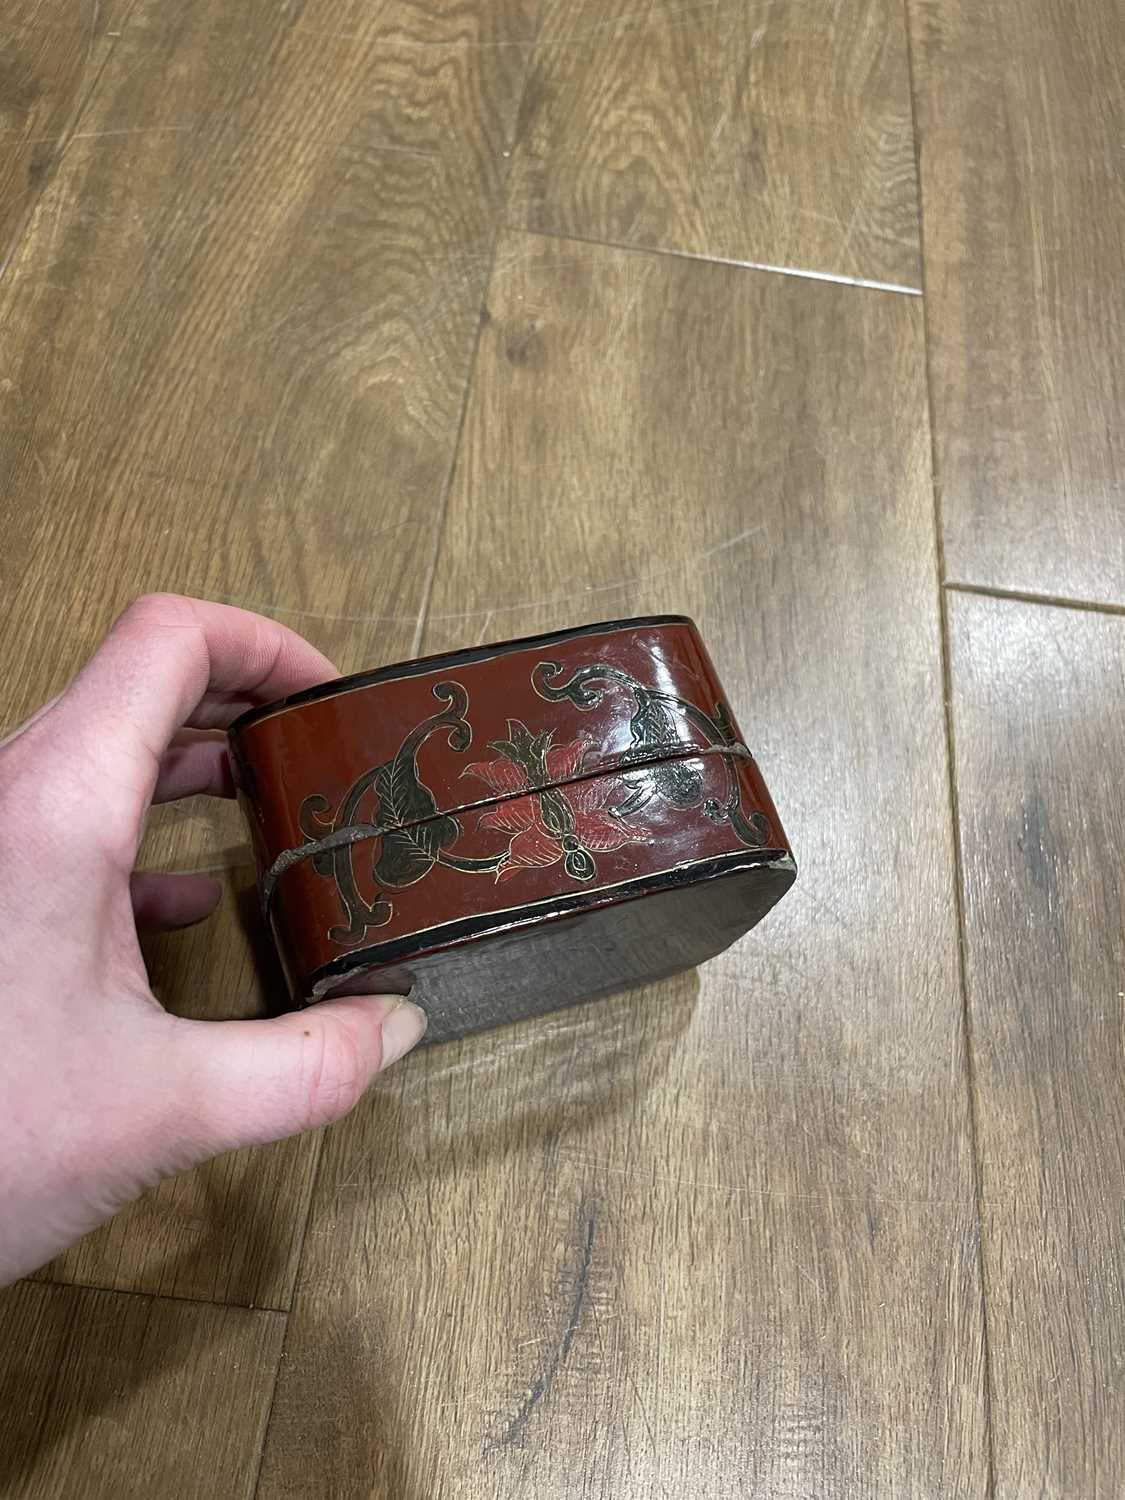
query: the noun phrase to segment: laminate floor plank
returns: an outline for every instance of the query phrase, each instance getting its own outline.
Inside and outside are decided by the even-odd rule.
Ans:
[[[1125,187],[1120,144],[1125,132],[1125,37],[1119,7],[1104,0],[1072,9],[1037,0],[1030,3],[910,0],[924,223],[926,297],[937,475],[941,493],[947,579],[961,583],[1103,604],[1125,604],[1125,285]]]
[[[952,593],[950,597],[951,664],[964,882],[965,934],[984,1210],[982,1218],[998,1496],[1111,1497],[1125,1492],[1125,1399],[1120,1352],[1125,1334],[1125,1100],[1121,1066],[1125,1025],[1122,848],[1125,826],[1119,789],[1125,767],[1118,724],[1125,691],[1125,618]]]

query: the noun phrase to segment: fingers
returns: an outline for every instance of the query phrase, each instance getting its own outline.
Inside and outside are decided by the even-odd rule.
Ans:
[[[337,671],[331,662],[300,636],[274,620],[225,605],[159,593],[138,599],[120,618],[86,671],[98,664],[112,682],[122,675],[139,713],[138,728],[154,731],[160,743],[166,744],[174,730],[186,722],[200,728],[224,727],[242,712],[332,678]],[[134,670],[123,670],[131,658]]]
[[[166,930],[186,927],[207,918],[220,902],[222,891],[219,882],[207,876],[190,873],[137,872],[131,877],[130,888],[136,925],[143,930]]]
[[[82,788],[97,790],[96,806],[101,827],[116,831],[126,853],[158,781],[165,752],[182,724],[211,729],[223,726],[248,707],[282,697],[332,677],[336,669],[313,647],[279,623],[227,606],[170,595],[151,595],[138,600],[121,616],[108,637],[51,711],[56,743],[66,747],[70,766]]]
[[[324,1001],[301,1012],[269,1020],[195,1024],[192,1043],[198,1050],[193,1109],[208,1149],[213,1153],[275,1140],[335,1121],[353,1108],[375,1076],[415,1046],[425,1031],[424,1012],[397,996],[367,996]]]
[[[116,744],[129,746],[137,736],[158,755],[185,722],[204,728],[222,727],[248,707],[287,695],[333,676],[336,669],[315,648],[278,622],[228,606],[171,595],[149,595],[132,604],[62,698],[67,707],[95,723]]]
[[[223,797],[234,797],[234,788],[226,735],[218,731],[183,729],[176,734],[161,759],[152,799],[156,804],[201,794]]]

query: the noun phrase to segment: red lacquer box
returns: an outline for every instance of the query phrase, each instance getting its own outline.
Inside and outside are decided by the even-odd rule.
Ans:
[[[429,658],[340,679],[243,715],[229,732],[236,778],[257,861],[264,910],[297,1005],[348,991],[409,993],[430,1015],[429,1040],[450,1037],[640,984],[692,967],[726,948],[765,915],[796,877],[792,855],[761,775],[728,708],[707,651],[690,619],[666,616],[602,624]]]

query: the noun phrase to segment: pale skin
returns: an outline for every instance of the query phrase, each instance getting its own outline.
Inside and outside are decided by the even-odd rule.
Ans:
[[[0,1286],[41,1266],[156,1182],[230,1149],[271,1141],[332,1122],[352,1109],[374,1077],[418,1042],[426,1024],[420,1010],[397,997],[357,995],[272,1019],[204,1022],[172,1016],[150,991],[137,928],[186,926],[206,918],[220,899],[220,887],[206,876],[134,872],[149,806],[195,794],[229,796],[233,793],[224,729],[239,712],[338,675],[330,661],[280,624],[237,609],[159,594],[131,605],[72,685],[0,744],[0,1261]]]

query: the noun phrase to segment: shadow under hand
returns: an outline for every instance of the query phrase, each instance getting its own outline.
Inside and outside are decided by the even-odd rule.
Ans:
[[[279,1013],[288,1007],[287,987],[274,947],[260,914],[255,870],[246,850],[232,850],[220,876],[224,895],[216,911],[197,926],[181,931],[142,934],[141,945],[151,985],[161,1004],[171,1013],[198,1019],[244,1019]]]
[[[101,1432],[96,1457],[88,1454],[81,1466],[89,1480],[93,1460],[111,1471],[103,1477],[104,1493],[139,1494],[127,1480],[124,1451],[118,1460],[119,1435],[132,1427],[123,1415],[135,1409],[134,1396],[144,1387],[191,1358],[194,1324],[188,1305],[160,1304],[155,1318],[150,1304],[117,1294],[24,1282],[0,1292],[0,1495],[77,1493],[72,1450],[93,1431]],[[120,1461],[122,1488],[114,1486],[112,1471]]]
[[[248,1150],[229,1154],[164,1182],[150,1190],[37,1273],[34,1281],[141,1292],[184,1299],[247,1306],[284,1307],[291,1275],[296,1227],[292,1181],[287,1175],[253,1170],[261,1151]]]

